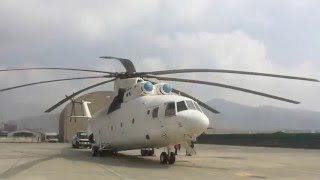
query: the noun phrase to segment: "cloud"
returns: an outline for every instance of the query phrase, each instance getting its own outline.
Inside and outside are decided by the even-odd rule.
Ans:
[[[246,70],[251,70],[252,68],[256,68],[256,70],[263,70],[270,69],[270,62],[266,58],[266,50],[264,45],[259,41],[252,38],[246,34],[240,31],[237,31],[229,33],[211,33],[207,32],[193,33],[176,33],[173,38],[166,36],[158,37],[155,41],[161,48],[165,48],[171,51],[174,51],[176,56],[184,56],[179,58],[175,57],[171,58],[173,62],[178,62],[184,61],[183,65],[200,66],[199,61],[203,63],[204,62],[214,67],[234,69],[238,68]]]
[[[241,31],[236,31],[228,33],[211,33],[207,32],[193,33],[178,33],[172,36],[162,36],[155,38],[154,42],[163,48],[175,54],[168,60],[163,60],[181,68],[206,68],[229,69],[242,70],[258,72],[274,73],[298,76],[302,76],[319,78],[320,76],[313,63],[309,61],[301,61],[298,65],[285,67],[278,65],[268,59],[267,53],[267,49],[264,43]],[[287,80],[283,80],[272,78],[246,76],[244,75],[205,74],[200,73],[197,75],[193,75],[193,78],[233,85],[277,95],[284,96],[288,98],[301,100],[308,105],[315,104],[314,94],[319,89],[319,85],[315,83]],[[294,108],[295,106],[269,99],[261,98],[257,96],[226,89],[194,86],[193,94],[198,94],[203,99],[208,99],[222,97],[237,102],[249,105],[275,105]],[[319,107],[314,108],[316,111]]]
[[[122,1],[87,1],[79,0],[46,2],[33,0],[27,2],[14,0],[5,0],[0,2],[0,67],[7,68],[11,67],[52,66],[91,68],[110,71],[123,71],[121,65],[115,61],[97,60],[100,55],[113,55],[133,59],[138,70],[145,71],[178,68],[221,68],[309,76],[320,79],[320,75],[316,68],[320,66],[318,49],[319,39],[318,33],[320,25],[317,20],[319,13],[319,2],[310,0],[301,2],[288,0],[280,2],[276,0],[266,1],[232,0],[226,1],[215,0],[185,1],[175,1],[143,0],[135,2],[126,0]],[[319,85],[313,83],[255,77],[220,74],[180,75],[180,77],[201,79],[245,87],[300,100],[304,103],[299,106],[289,106],[319,110],[319,100],[315,95],[319,89]],[[51,85],[32,87],[0,94],[2,100],[0,104],[1,112],[6,112],[8,117],[18,116],[15,111],[9,108],[20,108],[20,117],[25,113],[39,113],[47,106],[73,91],[98,81],[92,80],[61,83],[55,83]],[[287,106],[283,103],[219,88],[214,88],[198,85],[175,83],[176,86],[204,100],[218,97],[252,105],[272,105]],[[45,71],[41,72],[0,73],[0,88],[33,81],[63,77],[85,76],[85,73],[64,72],[58,73]],[[100,89],[112,88],[112,86],[105,86]]]
[[[23,116],[23,117],[30,116],[38,115],[42,114],[45,110],[56,103],[61,99],[65,98],[65,95],[69,95],[81,89],[99,82],[103,81],[105,79],[94,79],[92,80],[83,80],[67,81],[51,83],[42,84],[16,89],[0,93],[0,97],[1,101],[0,106],[1,111],[0,112],[7,119],[14,119]],[[41,81],[74,77],[94,76],[98,74],[87,73],[69,72],[62,71],[40,70],[34,70],[32,71],[8,72],[0,72],[0,89],[30,83]],[[109,90],[113,88],[109,85],[103,86],[87,92],[99,90]],[[25,65],[28,67],[39,67],[34,64],[32,65]],[[8,69],[2,66],[0,69]],[[58,110],[63,108],[62,105]]]
[[[1,2],[2,15],[1,22],[3,23],[2,27],[6,29],[7,33],[11,34],[10,30],[14,30],[15,35],[19,36],[9,40],[18,40],[19,38],[27,39],[31,35],[33,39],[41,41],[43,37],[48,36],[44,41],[53,40],[60,38],[69,38],[82,39],[89,42],[92,41],[99,41],[112,38],[113,34],[118,33],[136,23],[140,21],[157,7],[157,1],[151,0],[141,0],[139,6],[132,6],[129,2],[131,1],[107,1],[103,2],[99,1],[94,2],[78,1],[74,0],[66,2],[63,1],[45,2],[34,0],[28,2],[14,1],[6,1]],[[37,38],[38,36],[42,38]]]

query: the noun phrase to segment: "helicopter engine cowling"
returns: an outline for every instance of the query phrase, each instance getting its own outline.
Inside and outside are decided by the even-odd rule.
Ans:
[[[154,89],[155,89],[153,84],[150,82],[146,81],[140,84],[140,85],[142,92],[142,93],[147,94],[154,94]]]
[[[171,94],[172,90],[172,88],[169,84],[165,83],[160,83],[155,85],[156,87],[155,86],[156,92],[157,94],[161,94],[166,95]]]
[[[153,84],[151,82],[145,81],[147,82],[142,83],[142,89],[145,94],[153,94],[154,90]]]
[[[154,95],[155,93],[155,87],[152,83],[147,81],[142,81],[144,82],[140,82],[129,88],[127,90],[124,94],[124,102],[126,102],[139,96],[144,95]]]

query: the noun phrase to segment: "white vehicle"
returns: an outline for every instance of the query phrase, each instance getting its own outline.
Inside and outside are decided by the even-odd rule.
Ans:
[[[101,85],[114,81],[114,89],[115,95],[107,106],[92,116],[88,106],[89,102],[83,101],[78,103],[83,103],[84,116],[75,116],[88,119],[88,130],[89,140],[94,143],[92,147],[92,156],[103,155],[107,152],[112,153],[124,150],[141,149],[141,155],[152,155],[154,151],[151,148],[167,147],[165,151],[161,153],[160,158],[161,163],[166,164],[166,163],[173,164],[175,161],[175,155],[172,151],[172,146],[179,143],[183,145],[187,150],[189,154],[195,154],[194,150],[187,142],[193,141],[209,127],[209,119],[202,111],[199,105],[214,113],[219,113],[218,111],[192,96],[179,90],[171,88],[167,83],[160,83],[152,82],[150,79],[201,84],[220,87],[245,92],[274,99],[291,103],[298,104],[299,102],[284,98],[264,93],[233,86],[205,81],[159,76],[170,74],[207,72],[239,74],[291,79],[319,82],[315,79],[262,73],[230,70],[212,69],[182,69],[146,72],[136,72],[135,68],[132,62],[128,59],[112,57],[101,57],[107,59],[115,59],[120,61],[125,68],[127,72],[109,72],[85,69],[65,68],[32,68],[1,70],[6,71],[45,69],[55,70],[84,71],[98,73],[103,73],[105,75],[95,76],[52,80],[26,84],[0,90],[4,91],[31,85],[53,82],[70,80],[100,78],[112,78],[97,84],[84,88],[62,100],[47,110],[46,112],[50,112],[79,94],[83,92]]]
[[[72,139],[72,143],[71,141],[72,147],[73,148],[87,147],[91,147],[91,144],[89,140],[86,132],[84,131],[78,131],[74,137]]]
[[[58,137],[58,133],[46,133],[45,136],[45,141],[51,143],[55,143],[59,141]]]

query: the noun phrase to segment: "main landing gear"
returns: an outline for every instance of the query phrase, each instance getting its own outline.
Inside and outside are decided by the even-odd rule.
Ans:
[[[173,151],[172,153],[168,147],[168,151],[166,152],[162,152],[160,156],[160,163],[165,164],[169,163],[170,164],[174,164],[176,159],[175,154]]]
[[[141,156],[154,156],[154,149],[152,148],[150,149],[141,149]]]
[[[110,156],[117,153],[116,152],[116,151],[102,149],[98,149],[100,148],[96,145],[93,145],[92,148],[92,156],[95,157],[99,156],[102,157],[106,156]]]

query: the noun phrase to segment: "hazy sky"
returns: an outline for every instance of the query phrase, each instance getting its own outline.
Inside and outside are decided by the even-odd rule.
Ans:
[[[116,71],[124,71],[118,62],[113,61],[99,60],[98,56],[111,55],[132,59],[136,66],[137,70],[144,71],[178,68],[218,68],[255,71],[301,76],[306,76],[320,79],[320,20],[320,2],[309,0],[196,0],[192,1],[182,0],[172,1],[168,0],[110,1],[86,1],[76,0],[64,1],[60,0],[52,1],[31,0],[27,1],[9,0],[1,0],[0,5],[0,69],[19,67],[66,67],[89,68]],[[257,96],[214,87],[176,83],[171,84],[205,101],[215,98],[222,98],[244,104],[256,106],[263,105],[269,105],[292,108],[300,108],[318,111],[320,107],[320,83],[307,82],[235,75],[209,74],[194,74],[186,76],[179,76],[205,80],[239,86],[301,101],[301,105],[293,105]],[[97,80],[80,81],[56,83],[31,87],[0,93],[0,120],[13,119],[21,117],[40,114],[67,94],[99,81]],[[58,78],[95,75],[90,73],[43,71],[34,71],[30,72],[20,72],[0,73],[0,89],[29,82]],[[98,89],[112,89],[111,84]]]

